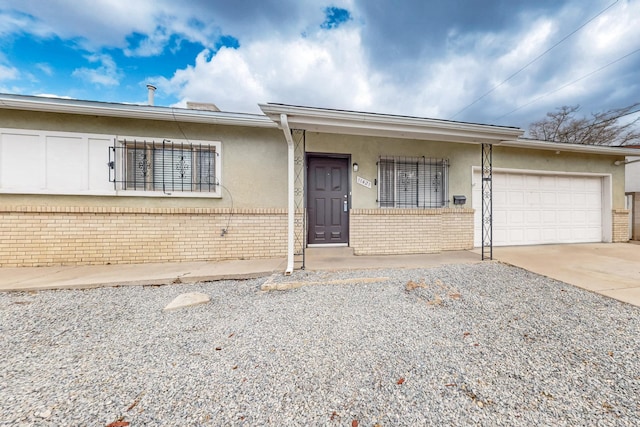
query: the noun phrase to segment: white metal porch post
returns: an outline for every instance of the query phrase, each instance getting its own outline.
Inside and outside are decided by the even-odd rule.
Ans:
[[[289,275],[293,272],[294,266],[294,235],[295,213],[295,208],[294,197],[295,193],[294,189],[295,171],[294,167],[295,163],[294,143],[286,114],[281,114],[280,117],[281,124],[288,147],[288,154],[287,158],[288,162],[288,217],[287,221],[288,225],[287,256],[287,266],[284,274]]]

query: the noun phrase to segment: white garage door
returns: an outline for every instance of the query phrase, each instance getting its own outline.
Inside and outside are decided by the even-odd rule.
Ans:
[[[562,243],[600,242],[603,240],[602,229],[602,178],[596,177],[557,175],[542,175],[493,171],[493,245],[499,246]],[[474,172],[473,205],[475,211],[475,246],[481,246],[481,172]]]

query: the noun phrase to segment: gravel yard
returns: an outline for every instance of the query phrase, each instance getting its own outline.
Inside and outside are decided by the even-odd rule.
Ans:
[[[193,284],[0,294],[0,425],[102,426],[185,425],[314,425],[357,426],[476,425],[582,425],[613,426],[640,425],[640,309],[511,266],[491,262],[408,270],[365,270],[345,272],[297,272],[292,276]],[[161,309],[180,293],[202,291],[211,297],[211,303],[168,313]],[[327,282],[285,291],[262,292],[259,287],[266,281]],[[359,283],[344,283],[352,278],[363,278]]]

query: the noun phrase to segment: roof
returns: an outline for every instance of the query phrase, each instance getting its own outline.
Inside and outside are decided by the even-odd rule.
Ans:
[[[259,105],[263,112],[276,123],[280,124],[280,115],[285,114],[290,127],[312,131],[342,134],[399,138],[470,143],[492,143],[504,140],[517,138],[524,133],[520,128],[488,125],[406,116],[319,108],[268,103]]]
[[[620,156],[631,155],[636,151],[631,148],[560,143],[522,138],[524,131],[516,127],[500,126],[417,117],[319,108],[271,103],[258,105],[267,116],[280,125],[280,115],[284,113],[291,128],[330,133],[437,141],[479,144],[488,144],[519,148]]]
[[[610,155],[619,156],[628,156],[638,152],[636,149],[617,146],[594,145],[582,144],[575,144],[555,142],[522,138],[514,140],[509,140],[501,141],[498,145],[502,146],[520,148],[546,150],[561,152],[574,152],[592,154]]]
[[[87,115],[168,121],[176,121],[196,123],[274,128],[278,127],[267,117],[260,114],[249,114],[178,108],[169,107],[114,103],[57,98],[4,94],[0,94],[0,104],[2,108],[33,111]]]
[[[541,141],[522,138],[524,131],[520,128],[397,115],[310,107],[271,103],[259,105],[265,115],[130,104],[6,94],[0,94],[0,108],[33,111],[140,119],[268,128],[278,128],[281,124],[281,115],[286,114],[290,128],[329,133],[463,143],[500,145],[509,147],[609,155],[629,156],[638,155],[638,148],[583,145]]]

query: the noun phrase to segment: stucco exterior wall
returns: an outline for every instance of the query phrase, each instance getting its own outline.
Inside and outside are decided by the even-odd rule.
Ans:
[[[475,162],[479,163],[481,150],[480,146],[468,144],[461,144],[384,138],[329,134],[323,134],[312,132],[306,132],[306,152],[323,153],[351,154],[351,162],[359,164],[359,171],[351,173],[352,181],[352,193],[353,209],[369,209],[378,208],[376,185],[370,189],[356,184],[356,180],[358,176],[373,182],[377,177],[377,163],[380,156],[407,156],[441,158],[449,159],[450,163],[449,174],[449,197],[454,194],[467,196],[468,204],[471,200],[471,167]]]
[[[12,162],[11,169],[18,173],[43,167],[42,158],[47,161],[46,168],[60,167],[62,171],[57,176],[72,182],[74,177],[90,175],[89,186],[77,192],[51,189],[28,183],[22,188],[19,180],[13,179],[18,188],[0,187],[0,266],[35,266],[131,263],[262,258],[284,256],[286,251],[287,161],[287,145],[280,130],[248,127],[196,124],[3,110],[0,120],[0,128],[31,134],[32,141],[47,137],[46,144],[36,143],[29,150],[41,160],[37,162],[30,156],[7,156],[1,161]],[[113,184],[109,182],[109,147],[118,136],[176,140],[221,142],[222,197],[213,198],[197,193],[155,194],[133,191],[117,193]],[[73,140],[88,154],[87,161],[66,161],[63,167],[51,159],[57,157],[37,151],[56,150],[56,143]],[[6,139],[0,139],[12,153],[21,153],[21,133],[8,131]]]
[[[356,177],[360,176],[372,182],[377,176],[377,163],[379,156],[422,156],[449,159],[449,200],[454,195],[463,195],[467,197],[467,207],[471,207],[472,197],[472,168],[481,166],[481,146],[474,144],[422,141],[399,139],[342,135],[306,132],[306,152],[350,154],[352,163],[358,163],[360,171],[352,173],[353,209],[368,209],[377,208],[377,190],[375,186],[370,189],[356,184]],[[493,166],[497,168],[585,173],[611,174],[613,191],[612,209],[624,209],[624,168],[613,164],[621,156],[608,156],[561,152],[557,154],[550,150],[534,150],[494,146],[493,153]]]
[[[137,194],[118,195],[114,189],[112,193],[79,195],[3,192],[0,181],[0,266],[121,263],[234,259],[285,256],[287,231],[287,146],[281,130],[238,126],[213,125],[4,110],[0,120],[0,128],[98,135],[102,145],[92,162],[101,168],[92,179],[108,180],[106,141],[121,136],[183,140],[221,141],[222,194],[220,198],[209,198],[196,194],[185,197]],[[304,149],[296,153],[296,176],[304,177],[304,153],[348,154],[359,167],[359,172],[350,171],[352,196],[350,244],[358,254],[419,253],[471,248],[473,244],[472,173],[481,164],[481,145],[304,132]],[[377,179],[377,163],[380,156],[395,156],[445,158],[449,160],[448,200],[454,195],[465,195],[468,203],[462,208],[416,210],[378,209],[376,185],[370,189],[356,183],[357,176],[373,182]],[[624,209],[624,168],[612,165],[619,157],[520,149],[495,146],[492,165],[497,168],[605,174],[611,176],[612,196],[611,217],[605,222],[619,240],[626,213]],[[305,233],[303,222],[304,181],[296,183],[296,253],[301,252]],[[17,158],[26,170],[33,167],[29,158]]]
[[[222,197],[218,199],[165,197],[117,196],[88,197],[84,196],[3,194],[0,187],[0,203],[24,206],[33,205],[149,207],[281,208],[287,207],[287,146],[280,130],[244,127],[127,119],[7,110],[3,110],[0,120],[0,128],[10,128],[106,135],[110,138],[117,136],[133,136],[152,138],[222,141]],[[105,167],[98,179],[108,180],[108,153],[105,149],[103,163]],[[27,159],[14,159],[28,168],[33,167]]]

